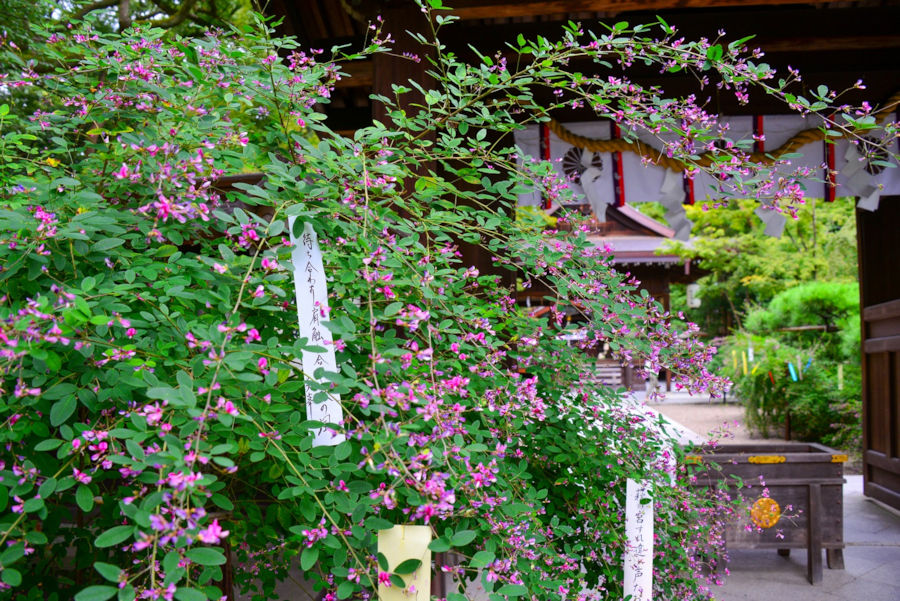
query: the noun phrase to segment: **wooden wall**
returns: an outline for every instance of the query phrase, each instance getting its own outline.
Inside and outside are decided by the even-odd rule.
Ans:
[[[882,197],[879,209],[875,212],[857,210],[862,332],[863,413],[863,457],[865,494],[900,509],[900,196]]]

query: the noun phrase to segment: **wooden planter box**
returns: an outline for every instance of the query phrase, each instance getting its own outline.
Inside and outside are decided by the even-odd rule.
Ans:
[[[829,569],[843,569],[843,464],[847,459],[846,455],[819,444],[803,443],[741,444],[721,445],[712,452],[687,457],[686,462],[698,464],[696,486],[711,487],[722,481],[727,482],[732,499],[739,495],[751,510],[727,529],[726,538],[729,547],[775,549],[782,555],[788,555],[791,549],[806,549],[808,556],[808,578],[811,584],[822,582],[822,550],[826,550],[827,562]],[[763,488],[768,488],[768,498],[763,497]],[[747,530],[748,519],[754,526]],[[736,476],[744,483],[739,486]]]

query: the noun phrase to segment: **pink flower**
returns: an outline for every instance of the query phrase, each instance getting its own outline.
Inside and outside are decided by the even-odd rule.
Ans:
[[[93,478],[91,476],[81,471],[76,468],[73,468],[73,475],[75,479],[79,482],[83,484],[89,484]]]
[[[221,542],[221,539],[229,535],[229,531],[223,530],[219,524],[217,519],[214,519],[212,523],[206,528],[200,531],[197,535],[198,540],[204,543],[211,544],[217,544]]]
[[[214,263],[213,268],[213,270],[220,274],[222,274],[226,273],[227,269],[228,268],[224,265],[218,264],[219,263]]]
[[[228,414],[236,417],[239,413],[236,407],[233,402],[220,397],[217,402],[216,408]]]
[[[253,291],[252,296],[255,298],[261,298],[265,296],[264,286],[260,285]]]
[[[270,372],[267,367],[268,365],[267,359],[265,357],[261,357],[258,361],[258,369],[262,374],[266,375]]]
[[[378,580],[379,584],[383,585],[386,587],[390,587],[392,586],[390,577],[390,573],[386,572],[379,572],[378,576]]]

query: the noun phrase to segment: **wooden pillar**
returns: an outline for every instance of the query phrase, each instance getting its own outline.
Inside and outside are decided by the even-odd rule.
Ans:
[[[862,397],[863,464],[864,494],[900,510],[900,280],[893,275],[900,260],[900,246],[897,242],[897,233],[900,229],[900,196],[881,196],[878,210],[873,212],[857,209],[857,230],[860,289]]]
[[[425,73],[431,66],[428,60],[430,48],[422,45],[411,37],[408,32],[424,33],[431,29],[424,14],[411,1],[407,3],[395,2],[384,6],[380,14],[384,21],[383,35],[390,34],[394,41],[390,46],[392,50],[391,54],[381,53],[376,54],[373,59],[373,93],[394,100],[395,96],[391,85],[409,86],[408,81],[414,81],[426,91],[434,87],[434,80]],[[399,98],[399,109],[408,111],[415,110],[411,105],[416,104],[424,104],[424,96],[419,90],[414,89]],[[373,101],[373,119],[388,125],[388,108],[381,102]],[[406,56],[418,56],[418,62]]]

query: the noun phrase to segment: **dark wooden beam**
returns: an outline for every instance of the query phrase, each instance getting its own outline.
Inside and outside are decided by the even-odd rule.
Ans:
[[[336,88],[344,88],[361,87],[372,88],[374,80],[374,65],[372,60],[366,60],[364,61],[357,61],[341,64],[341,71],[345,74],[336,84]]]
[[[758,45],[762,50],[768,53],[785,52],[809,52],[832,51],[866,50],[896,48],[900,47],[900,35],[860,35],[855,36],[802,37],[783,39],[760,39],[753,45]]]
[[[507,18],[534,17],[579,12],[596,12],[617,13],[633,11],[655,11],[677,9],[701,9],[738,7],[792,5],[798,4],[797,0],[520,0],[514,3],[507,0],[458,0],[450,3],[453,7],[453,14],[465,20]],[[814,3],[818,5],[835,3],[840,0],[820,0]]]

